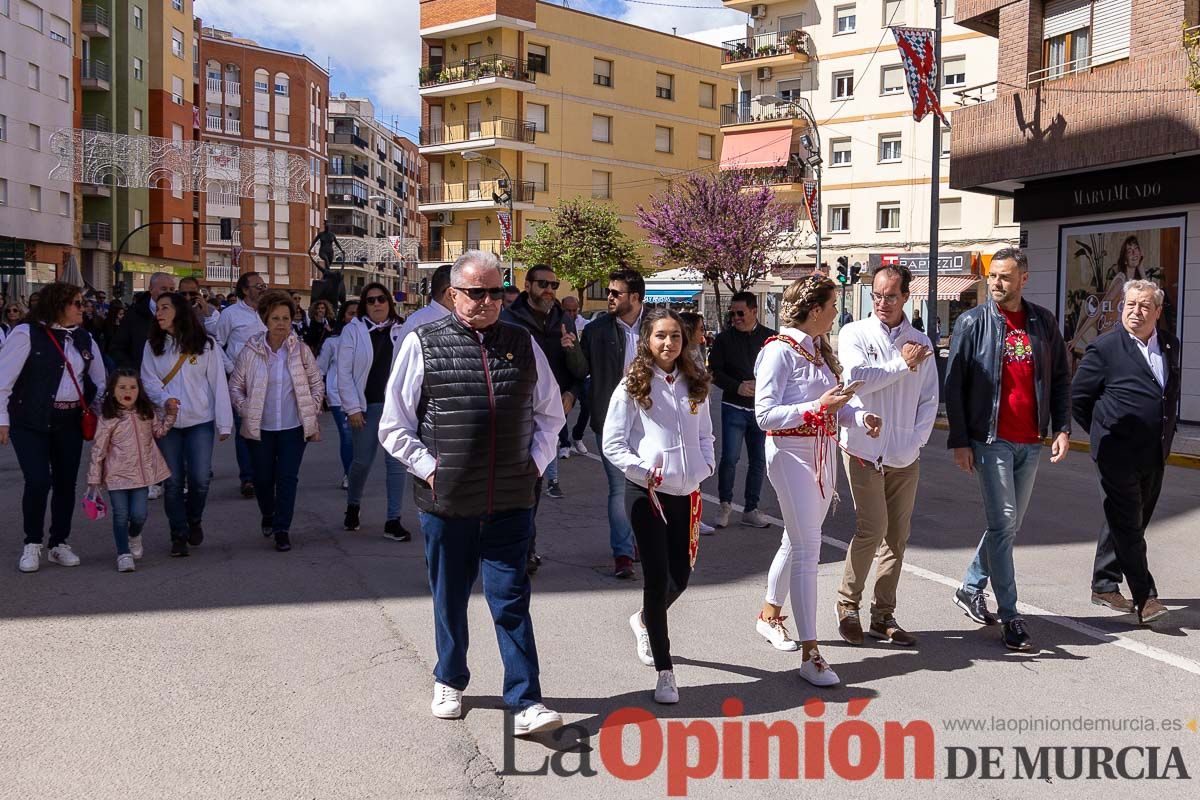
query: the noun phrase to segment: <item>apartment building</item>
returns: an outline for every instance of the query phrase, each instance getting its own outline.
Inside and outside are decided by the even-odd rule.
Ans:
[[[888,26],[935,27],[934,3],[913,0],[726,0],[724,6],[748,13],[746,34],[723,44],[721,69],[738,83],[721,108],[723,169],[747,170],[790,202],[803,204],[803,181],[816,179],[809,156],[819,153],[822,170],[821,220],[824,264],[835,269],[839,256],[867,271],[883,262],[904,262],[918,274],[912,297],[924,295],[929,249],[933,121],[914,122],[899,51]],[[983,297],[978,275],[996,249],[1016,241],[1011,200],[947,186],[950,146],[957,133],[944,128],[941,142],[940,261],[939,280],[939,317],[948,322]],[[995,80],[998,43],[993,38],[953,23],[954,0],[945,0],[942,58],[942,105],[952,125],[962,101],[958,93]],[[815,266],[815,242],[807,213],[803,212],[789,266],[779,269],[765,292],[776,293]],[[870,310],[865,284],[847,297],[847,306],[856,317]],[[812,131],[804,115],[813,116],[818,126]]]
[[[1073,363],[1096,336],[1119,324],[1121,285],[1130,278],[1156,279],[1167,294],[1162,324],[1175,331],[1182,343],[1184,374],[1180,418],[1200,422],[1200,180],[1200,95],[1189,81],[1189,67],[1200,60],[1197,44],[1185,45],[1185,37],[1200,34],[1200,1],[1180,0],[958,0],[957,25],[989,35],[999,43],[998,89],[988,100],[957,112],[949,181],[956,190],[987,191],[1010,198],[1031,263],[1027,297],[1057,312]]]
[[[8,253],[24,253],[26,281],[36,284],[52,281],[74,249],[75,236],[73,187],[70,182],[50,180],[49,176],[58,161],[49,150],[49,139],[56,129],[72,127],[72,95],[75,87],[72,52],[72,3],[67,0],[0,0],[0,166],[0,246]],[[7,284],[13,276],[0,274],[0,283]]]
[[[327,212],[328,225],[346,250],[345,279],[348,294],[358,294],[366,283],[377,280],[399,294],[403,306],[419,307],[417,257],[409,257],[405,241],[419,248],[422,238],[422,222],[417,208],[422,162],[417,146],[375,118],[373,102],[364,98],[349,98],[343,93],[329,101]]]
[[[326,117],[330,75],[305,55],[271,49],[224,31],[203,27],[199,43],[204,85],[201,140],[218,148],[210,148],[207,190],[199,201],[204,223],[200,251],[207,284],[228,291],[242,272],[253,270],[262,274],[270,285],[308,291],[315,272],[306,250],[325,221]],[[305,201],[288,196],[287,185],[296,158],[306,162],[308,177]],[[234,220],[233,241],[221,240],[218,223],[226,216]]]
[[[720,151],[719,103],[733,92],[733,79],[721,70],[719,49],[698,42],[535,0],[421,0],[422,66],[418,77],[423,110],[419,152],[429,161],[420,206],[430,223],[429,249],[422,258],[429,266],[451,260],[468,248],[503,250],[497,198],[511,192],[513,238],[519,238],[548,216],[559,200],[582,196],[611,202],[619,211],[628,234],[643,238],[634,221],[635,207],[666,187],[671,178],[690,170],[717,168]]]

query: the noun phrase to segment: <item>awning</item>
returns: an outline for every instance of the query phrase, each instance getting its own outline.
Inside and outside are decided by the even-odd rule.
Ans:
[[[698,288],[693,289],[689,288],[661,289],[647,287],[645,296],[642,302],[649,303],[660,303],[683,302],[691,301],[702,290]]]
[[[753,131],[725,134],[723,138],[720,169],[746,169],[779,167],[787,164],[793,136],[793,129],[788,127],[761,131]]]
[[[957,300],[965,292],[970,290],[982,279],[979,275],[939,275],[937,299],[942,300]],[[928,297],[929,288],[927,276],[914,276],[910,284],[910,299],[917,301]]]

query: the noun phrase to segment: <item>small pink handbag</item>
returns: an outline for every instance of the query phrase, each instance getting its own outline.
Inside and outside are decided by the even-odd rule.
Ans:
[[[93,521],[101,520],[107,517],[107,506],[103,499],[99,493],[93,495],[89,493],[85,493],[81,503],[86,516]]]

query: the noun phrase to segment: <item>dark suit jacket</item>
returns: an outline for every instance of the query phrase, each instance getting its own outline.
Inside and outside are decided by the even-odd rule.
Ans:
[[[144,349],[151,327],[157,325],[155,316],[150,310],[150,293],[140,293],[133,301],[109,344],[107,353],[114,361],[117,367],[139,369],[143,358]]]
[[[1158,331],[1159,347],[1163,355],[1166,385],[1160,386],[1149,365],[1131,336],[1122,326],[1118,326],[1090,344],[1074,376],[1071,393],[1073,416],[1090,434],[1092,458],[1097,461],[1122,462],[1132,467],[1162,466],[1169,454],[1175,432],[1181,385],[1180,345],[1173,334],[1162,329]]]

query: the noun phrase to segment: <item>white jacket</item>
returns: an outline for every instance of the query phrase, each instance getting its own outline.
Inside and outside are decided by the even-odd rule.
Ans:
[[[319,370],[325,378],[326,386],[326,401],[330,407],[340,407],[341,403],[337,387],[337,352],[340,334],[335,334],[327,337],[324,341],[316,362]]]
[[[227,435],[233,432],[233,413],[222,354],[211,341],[202,354],[187,357],[170,382],[164,388],[163,379],[171,372],[179,357],[179,350],[173,337],[168,337],[162,356],[155,355],[149,343],[145,344],[141,369],[142,385],[147,396],[156,407],[163,407],[169,398],[179,400],[179,408],[174,427],[178,429],[214,421],[217,435]]]
[[[258,333],[265,333],[267,329],[258,312],[247,305],[243,299],[221,312],[211,332],[226,355],[225,366],[227,375],[231,373],[237,358],[247,341]],[[206,320],[206,330],[210,329]]]
[[[920,450],[928,441],[937,415],[938,403],[938,382],[934,358],[927,358],[914,373],[899,353],[904,343],[911,342],[931,347],[929,337],[911,326],[906,317],[896,329],[889,330],[874,314],[845,326],[839,332],[838,357],[842,364],[846,381],[863,380],[864,384],[856,393],[866,410],[879,415],[885,421],[879,438],[869,438],[861,427],[841,430],[842,445],[852,454],[870,462],[882,461],[883,466],[898,468],[909,466],[917,460]]]
[[[645,487],[652,468],[661,467],[663,481],[655,490],[672,495],[687,495],[697,490],[702,481],[715,471],[714,440],[708,398],[693,411],[688,395],[687,383],[677,369],[673,374],[674,382],[668,382],[666,373],[654,366],[650,392],[651,408],[645,410],[627,393],[624,378],[612,394],[603,430],[603,454],[633,483]]]
[[[335,364],[338,396],[345,414],[349,415],[366,412],[365,385],[375,357],[368,328],[363,319],[357,317],[344,327],[339,338]],[[393,347],[393,362],[403,326],[397,323],[390,326],[390,334]]]

